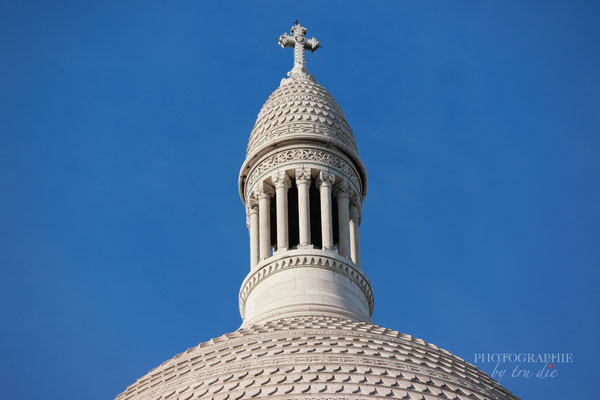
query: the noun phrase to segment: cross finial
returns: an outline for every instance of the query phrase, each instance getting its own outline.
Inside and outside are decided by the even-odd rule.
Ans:
[[[305,66],[304,49],[309,50],[313,52],[318,49],[320,45],[316,38],[307,39],[305,36],[307,29],[299,24],[297,19],[291,29],[291,35],[285,33],[279,37],[279,44],[282,48],[289,47],[294,47],[294,66],[292,70],[288,72],[288,76],[296,78],[309,78],[310,76]]]

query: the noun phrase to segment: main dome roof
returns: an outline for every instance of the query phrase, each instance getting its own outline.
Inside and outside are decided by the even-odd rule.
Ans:
[[[357,146],[351,129],[345,118],[341,108],[329,92],[313,79],[300,79],[292,77],[283,80],[279,88],[274,91],[263,106],[251,133],[247,150],[247,159],[251,158],[262,150],[289,140],[310,140],[331,143],[352,155],[358,157]]]
[[[189,349],[152,370],[118,396],[117,400],[142,400],[167,399],[180,400],[203,399],[256,399],[263,398],[296,399],[326,398],[331,399],[386,398],[433,400],[438,399],[472,400],[503,399],[517,399],[512,394],[475,367],[456,356],[422,340],[368,323],[330,317],[298,316],[242,328]]]

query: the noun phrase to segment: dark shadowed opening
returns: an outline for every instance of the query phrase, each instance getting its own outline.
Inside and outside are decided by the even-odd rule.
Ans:
[[[298,192],[296,184],[293,178],[292,180],[292,185],[288,192],[288,219],[289,241],[289,248],[292,249],[297,247],[299,243],[299,225],[298,218],[299,220],[298,207]]]
[[[311,185],[309,190],[310,206],[310,221],[311,241],[314,247],[318,248],[322,248],[321,216],[320,203],[320,196],[319,189],[315,185]]]

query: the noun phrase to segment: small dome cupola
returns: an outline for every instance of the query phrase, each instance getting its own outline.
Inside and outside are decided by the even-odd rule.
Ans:
[[[353,133],[337,101],[306,70],[304,51],[319,49],[319,41],[305,38],[306,28],[296,23],[291,30],[291,35],[285,34],[278,39],[281,47],[294,47],[294,66],[262,107],[250,136],[245,162],[241,168],[239,181],[240,195],[247,211],[247,223],[250,235],[250,271],[240,290],[240,311],[245,324],[265,321],[284,316],[313,314],[339,316],[369,322],[373,309],[373,295],[371,286],[360,266],[359,228],[362,203],[366,194],[366,173],[359,156]]]

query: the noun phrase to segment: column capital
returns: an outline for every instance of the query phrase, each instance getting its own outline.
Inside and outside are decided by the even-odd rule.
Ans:
[[[361,221],[361,204],[360,197],[357,192],[353,192],[350,197],[350,218],[356,220],[360,225]]]
[[[360,212],[361,208],[361,204],[360,197],[358,193],[354,191],[352,191],[350,195],[350,208],[356,208],[356,210]]]
[[[246,207],[246,224],[249,229],[250,227],[250,221],[251,215],[256,214],[258,214],[258,203],[255,198],[251,197],[247,200]]]
[[[317,175],[316,184],[319,189],[323,187],[327,187],[331,188],[335,182],[336,176],[326,171],[320,171],[318,177]]]
[[[279,171],[270,176],[272,177],[271,178],[272,182],[276,189],[283,187],[288,190],[291,186],[291,180],[287,173],[284,171]]]
[[[295,176],[296,184],[310,184],[311,180],[311,169],[309,168],[297,168],[295,171]]]
[[[334,186],[334,194],[338,197],[344,197],[349,198],[350,192],[350,188],[348,183],[344,178],[342,181]]]
[[[250,197],[247,202],[246,206],[247,214],[250,215],[256,213],[258,213],[258,204],[257,200],[253,197]]]
[[[261,199],[268,199],[272,198],[275,194],[275,191],[273,187],[265,182],[261,182],[256,188],[254,193],[256,197],[260,200]]]

